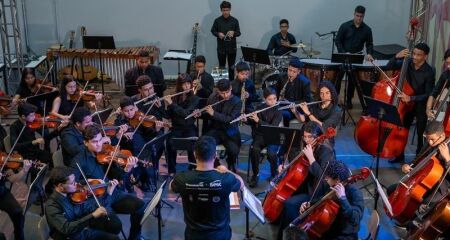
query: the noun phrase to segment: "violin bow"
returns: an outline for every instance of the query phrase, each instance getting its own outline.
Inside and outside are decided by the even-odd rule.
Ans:
[[[118,142],[118,144],[116,145],[110,160],[108,166],[107,171],[106,169],[105,174],[102,180],[105,181],[106,178],[109,171],[110,171],[112,164],[113,161],[116,156],[117,155],[121,140],[124,134],[124,132],[121,132]]]
[[[102,122],[102,120],[100,116],[100,114],[96,114],[99,120],[99,122],[103,133],[105,137],[106,135],[107,137],[105,130],[104,131],[104,126]],[[95,111],[98,112],[97,106],[94,100],[93,104],[94,104]]]
[[[140,126],[143,122],[147,116],[147,115],[154,106],[159,98],[157,99],[155,99],[147,110],[143,117],[140,120],[138,124],[135,128],[133,132],[133,136],[135,134]]]
[[[370,61],[370,62],[383,76],[383,77],[387,79],[390,86],[396,90],[397,94],[399,94],[403,93],[402,90],[401,90],[396,86],[392,80],[378,65],[373,62],[375,61]]]
[[[93,191],[93,190],[86,177],[83,171],[77,161],[76,164],[82,176],[85,181],[87,186],[88,186],[88,188],[92,195],[95,201],[98,206],[98,207],[102,207],[99,201],[98,200],[98,199]],[[109,215],[108,217],[108,213],[106,213],[107,219],[110,220]]]
[[[0,169],[0,172],[3,172],[5,165],[6,167],[7,162],[10,158],[12,154],[14,149],[15,149],[16,145],[22,134],[23,133],[26,126],[26,123],[25,123],[17,137],[12,147],[3,163],[3,164]]]
[[[53,63],[52,64],[44,77],[44,78],[41,83],[37,90],[34,94],[34,96],[37,95],[39,91],[40,91],[42,87],[48,79],[48,77],[54,66],[56,62],[56,61]],[[29,97],[25,98],[26,99]]]
[[[77,100],[70,114],[69,113],[69,117],[70,119],[73,114],[76,108],[76,107],[80,101],[82,97],[82,93],[83,92],[85,91],[89,83],[89,81],[86,81],[86,83],[83,88],[82,91],[82,92],[80,92],[80,95]]]

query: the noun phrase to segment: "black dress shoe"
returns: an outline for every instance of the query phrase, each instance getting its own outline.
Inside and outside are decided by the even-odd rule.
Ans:
[[[258,177],[256,176],[252,176],[251,180],[250,181],[249,186],[250,188],[254,188],[257,187],[258,179]]]

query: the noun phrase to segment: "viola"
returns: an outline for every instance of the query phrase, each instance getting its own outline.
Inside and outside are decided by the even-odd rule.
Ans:
[[[133,156],[130,150],[118,150],[115,157],[113,159],[112,156],[114,153],[115,147],[109,144],[103,144],[102,150],[101,152],[96,154],[97,162],[101,164],[109,164],[111,160],[112,161],[113,161],[119,165],[119,166],[124,167],[127,165],[129,157]],[[149,166],[151,163],[148,162],[140,159],[137,161],[141,163],[145,166]]]
[[[297,226],[305,231],[308,235],[309,239],[320,239],[323,234],[327,232],[334,222],[340,208],[340,206],[337,201],[336,196],[334,191],[330,191],[319,201],[310,207],[297,218],[289,225],[293,226]],[[366,179],[370,174],[370,170],[364,167],[361,170],[360,174],[356,174],[351,176],[341,184],[345,185],[343,186],[354,183],[358,181]]]
[[[91,195],[91,193],[89,190],[88,186],[77,183],[77,190],[73,193],[72,193],[70,197],[72,202],[75,203],[82,203],[88,199]],[[102,197],[105,193],[107,189],[107,187],[109,183],[104,183],[99,179],[90,179],[89,181],[89,185],[90,185],[92,190],[96,197]]]
[[[273,222],[277,220],[282,211],[284,206],[283,204],[302,184],[308,175],[309,163],[304,153],[302,152],[292,161],[290,163],[273,181],[275,185],[273,189],[268,193],[263,203],[263,208],[265,216],[269,222]],[[335,128],[328,128],[326,133],[316,138],[312,145],[313,149],[319,145],[327,139],[334,137],[336,134]]]
[[[137,111],[134,116],[133,118],[128,120],[131,127],[136,128],[142,120],[142,125],[145,127],[154,127],[156,123],[158,120],[155,116],[151,115],[146,115],[143,113],[139,111]],[[172,127],[171,123],[167,122],[163,122],[163,126],[167,128],[171,128]]]
[[[33,122],[27,123],[27,126],[32,129],[38,129],[42,127],[44,125],[49,128],[55,128],[59,127],[63,120],[58,118],[58,117],[52,115],[46,116],[45,120],[40,114],[35,114],[35,119]]]

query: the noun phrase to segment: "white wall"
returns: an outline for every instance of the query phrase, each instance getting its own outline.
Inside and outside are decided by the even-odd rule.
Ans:
[[[43,54],[50,45],[58,42],[55,32],[55,15],[53,9],[56,3],[59,36],[64,45],[68,46],[68,31],[77,30],[77,38],[74,47],[81,47],[81,42],[79,30],[81,26],[86,26],[88,35],[114,35],[117,46],[134,46],[148,44],[153,44],[160,48],[162,66],[165,74],[176,74],[176,63],[162,60],[162,55],[169,49],[190,49],[192,45],[192,28],[195,22],[199,22],[201,30],[199,34],[197,53],[206,55],[209,68],[217,65],[216,52],[216,42],[210,31],[214,19],[220,15],[219,6],[220,0],[25,0],[28,14],[29,32],[30,43],[32,50],[39,54]],[[365,22],[373,28],[374,44],[398,43],[404,45],[404,38],[407,28],[410,1],[375,0],[241,0],[232,2],[232,13],[240,22],[242,36],[238,38],[238,43],[244,46],[266,48],[271,35],[278,31],[278,23],[281,18],[287,18],[290,22],[290,32],[294,34],[298,41],[308,42],[313,41],[313,47],[322,52],[321,57],[328,58],[331,52],[331,38],[322,41],[315,35],[315,31],[323,33],[338,29],[341,23],[352,18],[354,7],[359,4],[363,5],[367,8]],[[239,50],[238,57],[242,54]]]

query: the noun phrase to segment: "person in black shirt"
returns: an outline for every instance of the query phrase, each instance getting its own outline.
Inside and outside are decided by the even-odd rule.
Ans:
[[[426,103],[434,87],[435,77],[435,69],[429,65],[426,61],[430,48],[424,43],[419,43],[413,47],[412,58],[408,59],[407,66],[406,79],[407,81],[414,91],[414,96],[409,96],[403,93],[399,94],[398,96],[400,100],[406,103],[413,102],[414,104],[414,109],[406,114],[403,119],[403,126],[409,129],[412,123],[414,118],[416,118],[416,124],[418,137],[417,142],[416,154],[419,153],[423,145],[423,138],[422,138],[426,125],[427,120],[426,109]],[[402,65],[404,59],[409,53],[408,49],[405,49],[396,54],[396,56],[389,61],[386,68],[393,69]],[[404,152],[400,155],[390,162],[404,162]]]
[[[261,150],[266,146],[267,152],[267,158],[270,164],[271,178],[275,177],[278,164],[277,154],[279,147],[278,145],[267,145],[263,139],[264,134],[259,127],[263,125],[267,125],[274,126],[278,127],[282,120],[282,113],[277,110],[277,106],[264,111],[257,114],[253,114],[249,117],[248,122],[252,127],[252,134],[253,140],[251,148],[251,162],[253,174],[251,180],[249,184],[250,187],[255,187],[257,186],[259,171],[259,166]],[[270,87],[269,87],[264,90],[263,95],[265,99],[265,103],[258,106],[256,110],[259,110],[267,107],[274,106],[277,102],[277,97],[276,90]]]
[[[294,36],[290,33],[288,32],[289,26],[289,22],[285,19],[281,19],[279,23],[280,28],[280,32],[272,36],[268,45],[267,50],[270,55],[280,56],[285,55],[291,52],[295,53],[296,51],[297,53],[297,48],[293,48],[289,46],[296,44],[296,40]]]
[[[283,203],[284,207],[280,215],[280,227],[278,233],[278,239],[281,240],[283,236],[283,231],[298,215],[298,211],[300,207],[304,202],[311,201],[311,197],[317,184],[317,189],[313,200],[317,198],[319,199],[326,193],[327,187],[323,182],[317,183],[329,162],[335,160],[335,152],[332,146],[328,140],[325,140],[322,144],[318,145],[313,149],[311,145],[318,137],[324,133],[320,125],[317,122],[311,121],[305,124],[303,132],[303,141],[301,144],[305,146],[302,151],[309,163],[308,174],[306,178],[302,184],[292,196]],[[278,169],[282,169],[281,165]]]
[[[361,6],[356,6],[354,13],[354,17],[353,19],[342,24],[339,29],[336,38],[335,42],[337,49],[339,53],[358,53],[362,51],[365,44],[367,55],[367,60],[372,61],[374,60],[372,56],[373,54],[373,40],[371,28],[363,22],[365,14],[365,7]],[[348,83],[347,96],[347,102],[346,106],[350,109],[352,108],[352,103],[351,101],[354,95],[355,86],[353,81],[350,80]],[[340,87],[340,82],[343,77],[343,72],[337,76],[338,80],[337,88],[339,93]]]
[[[65,127],[69,123],[65,121],[56,129],[52,133],[48,134],[48,132],[44,131],[44,135],[36,139],[35,132],[37,131],[42,134],[40,126],[38,129],[33,129],[29,127],[29,124],[35,121],[36,115],[37,107],[31,104],[27,103],[19,104],[18,111],[19,118],[11,125],[10,130],[10,143],[12,147],[16,143],[14,151],[16,151],[20,154],[27,159],[38,160],[44,163],[46,163],[52,166],[52,160],[49,148],[47,144],[51,139],[59,135],[60,129]],[[45,145],[44,150],[40,149],[39,145]]]
[[[16,172],[10,169],[4,170],[0,174],[0,210],[6,212],[11,220],[13,224],[14,228],[14,238],[17,240],[24,240],[24,225],[25,219],[22,208],[6,186],[7,181],[13,183],[21,181],[25,182],[26,177],[32,165],[31,161],[27,160],[24,160],[22,169],[20,171]]]
[[[432,110],[433,104],[435,100],[445,88],[450,91],[450,49],[447,49],[444,55],[444,59],[446,67],[447,67],[446,70],[441,73],[440,77],[427,101],[427,116],[434,119],[438,113],[432,112]],[[449,99],[445,100],[443,101],[449,101],[447,100]]]
[[[78,163],[85,174],[87,179],[103,179],[105,174],[104,169],[108,168],[107,164],[103,165],[97,162],[96,154],[102,151],[104,142],[102,137],[100,128],[93,126],[87,126],[83,133],[85,148],[71,160],[71,167],[74,168],[75,180],[78,181],[81,175],[76,164]],[[144,213],[145,205],[142,200],[130,194],[127,194],[116,188],[111,197],[111,206],[115,213],[126,214],[130,214],[130,234],[128,239],[140,239],[141,229],[140,221]],[[130,181],[130,176],[138,161],[137,157],[131,156],[126,159],[127,162],[123,168],[119,168],[117,164],[113,164],[115,170],[112,172],[113,168],[108,172],[108,176],[105,180],[106,182],[111,175],[115,179],[119,179],[123,182],[127,182]]]
[[[225,63],[228,62],[229,79],[234,79],[234,71],[233,67],[235,62],[236,54],[237,50],[236,37],[239,37],[241,34],[238,20],[230,15],[231,9],[231,3],[227,1],[223,1],[220,5],[220,9],[222,14],[220,17],[216,18],[211,29],[212,34],[217,38],[217,50],[219,65],[220,68],[225,68]]]
[[[283,81],[278,83],[279,100],[285,100],[289,101],[293,103],[306,102],[311,102],[312,98],[311,94],[310,81],[306,76],[301,73],[301,68],[303,67],[303,63],[299,59],[294,59],[290,61],[287,74],[287,79]],[[289,110],[282,110],[284,126],[287,127],[289,126],[289,121],[295,117],[293,113]]]
[[[210,130],[204,135],[213,136],[218,144],[223,144],[226,150],[228,168],[229,168],[234,172],[236,172],[236,162],[240,149],[241,141],[238,123],[229,124],[230,122],[239,116],[242,107],[242,103],[238,97],[232,94],[231,84],[228,79],[221,79],[217,84],[217,90],[216,94],[211,95],[207,102],[206,113],[203,113],[204,116],[208,116],[211,121]],[[197,118],[203,114],[197,109],[194,112],[194,116]],[[214,106],[210,105],[219,101],[224,101]]]
[[[168,168],[169,176],[173,176],[176,172],[176,163],[177,151],[172,146],[172,138],[185,138],[198,136],[198,131],[195,125],[195,118],[184,119],[198,107],[199,98],[190,91],[190,92],[170,98],[165,96],[164,100],[166,103],[167,109],[167,113],[172,123],[171,133],[167,141],[166,147],[168,160]],[[182,92],[192,88],[192,81],[189,75],[183,73],[178,78],[176,84],[176,92]],[[194,153],[192,151],[188,151],[188,159],[190,163],[195,163]]]
[[[183,204],[184,219],[186,224],[185,233],[185,239],[192,240],[214,239],[219,240],[227,240],[231,239],[232,232],[230,226],[230,205],[229,196],[231,192],[236,192],[243,188],[244,184],[242,178],[238,175],[231,172],[225,167],[221,165],[214,169],[214,161],[216,153],[216,144],[215,139],[209,136],[201,136],[194,145],[196,160],[196,169],[193,171],[178,173],[170,184],[170,189],[176,193],[180,193]]]
[[[233,96],[234,95],[238,97],[242,100],[241,101],[245,99],[245,107],[244,112],[247,113],[254,111],[253,110],[252,102],[258,102],[259,98],[257,94],[255,86],[253,82],[249,77],[250,71],[250,66],[245,62],[240,62],[236,64],[236,78],[231,83]],[[244,96],[241,95],[243,91],[244,89]],[[243,90],[242,87],[246,84]]]
[[[130,69],[126,72],[124,77],[125,79],[125,95],[132,96],[138,93],[136,82],[138,77],[142,75],[147,75],[151,80],[151,81],[155,87],[155,91],[159,97],[163,96],[163,93],[166,88],[166,85],[164,80],[164,76],[163,72],[161,68],[150,64],[150,54],[147,50],[142,50],[138,52],[139,58],[136,60],[137,66]]]
[[[363,216],[364,210],[364,201],[362,192],[353,184],[348,184],[344,186],[342,183],[350,177],[350,173],[346,165],[340,161],[330,161],[329,165],[324,174],[324,178],[328,185],[335,194],[338,200],[336,201],[340,206],[338,213],[330,228],[322,235],[321,239],[346,240],[358,240],[358,233],[360,226],[360,222]],[[311,202],[304,202],[300,208],[300,215],[311,206]]]
[[[108,201],[118,183],[117,180],[110,181],[107,191],[105,199],[101,201],[101,207],[97,206],[92,197],[84,202],[80,203],[73,203],[70,198],[72,193],[77,192],[77,184],[72,169],[65,167],[56,167],[51,171],[50,181],[55,190],[47,201],[45,210],[46,218],[50,228],[50,235],[54,240],[66,239],[83,240],[88,239],[92,240],[96,239],[100,240],[107,239],[116,240],[120,239],[117,235],[120,231],[122,227],[121,222],[109,207]],[[106,217],[108,215],[109,220],[103,220],[108,225],[101,224],[99,220]]]

